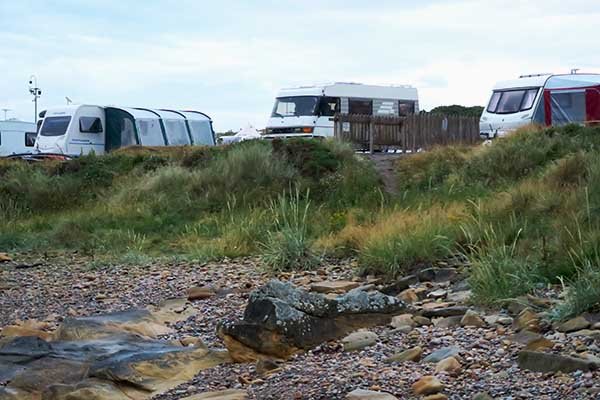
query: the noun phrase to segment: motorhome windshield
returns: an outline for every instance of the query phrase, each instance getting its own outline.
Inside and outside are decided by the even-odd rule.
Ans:
[[[71,116],[61,116],[59,117],[46,117],[43,123],[40,134],[43,136],[61,136],[65,134],[71,120]]]
[[[293,97],[285,97],[277,98],[273,111],[272,117],[282,117],[305,116],[311,116],[316,114],[317,107],[320,97],[318,96],[297,96]]]
[[[494,91],[488,105],[487,110],[489,113],[504,114],[510,114],[528,110],[532,108],[540,88],[532,88],[530,89],[506,90],[498,91]]]

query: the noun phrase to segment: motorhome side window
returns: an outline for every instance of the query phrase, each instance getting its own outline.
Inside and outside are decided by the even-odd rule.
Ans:
[[[340,104],[340,99],[332,97],[324,97],[320,99],[319,110],[319,116],[329,117],[333,116],[339,112]]]
[[[102,133],[103,129],[101,119],[97,117],[80,117],[79,122],[80,128],[80,132],[85,133]]]
[[[46,117],[43,123],[40,134],[43,136],[61,136],[65,134],[69,125],[71,120],[71,116],[61,116],[57,117]]]
[[[515,113],[528,110],[532,108],[540,88],[534,88],[530,89],[525,89],[502,91],[494,91],[488,105],[487,110],[490,113],[505,114]]]
[[[349,114],[355,114],[372,115],[373,111],[373,106],[371,100],[359,100],[349,99]]]
[[[399,116],[408,116],[414,114],[415,110],[415,103],[411,101],[400,101],[398,106]]]

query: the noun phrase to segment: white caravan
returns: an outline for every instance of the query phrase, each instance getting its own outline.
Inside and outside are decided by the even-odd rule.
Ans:
[[[141,108],[106,107],[93,105],[74,105],[49,109],[42,113],[43,117],[35,145],[35,151],[39,153],[77,156],[91,153],[102,154],[123,147],[135,145],[150,146],[215,145],[215,138],[211,120],[207,115],[197,111],[158,110]]]
[[[518,79],[500,82],[495,86],[490,100],[480,119],[480,130],[482,138],[489,139],[503,135],[524,125],[533,124],[549,126],[557,126],[572,123],[590,124],[600,122],[600,74],[573,74],[557,75],[544,74],[522,76]]]
[[[417,89],[410,86],[378,86],[353,83],[334,83],[329,85],[301,87],[281,90],[277,96],[274,107],[265,132],[265,138],[298,137],[332,137],[334,133],[334,117],[336,113],[397,116],[405,116],[416,113],[419,109]]]
[[[7,120],[5,121],[0,121],[0,157],[3,157],[18,154],[30,153],[33,149],[37,134],[36,129],[36,124],[17,120]]]

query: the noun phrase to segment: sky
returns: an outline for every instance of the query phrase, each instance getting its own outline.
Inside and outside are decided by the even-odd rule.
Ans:
[[[34,73],[41,90],[40,109],[66,104],[66,95],[77,104],[90,104],[161,108],[196,109],[211,115],[216,131],[237,130],[249,124],[261,129],[265,126],[279,88],[339,81],[375,84],[409,84],[418,87],[421,109],[430,109],[439,105],[459,104],[468,106],[486,104],[494,82],[533,73],[567,73],[574,67],[586,72],[600,72],[600,55],[597,28],[600,17],[600,2],[596,0],[423,0],[419,1],[389,0],[271,1],[133,0],[0,0],[0,108],[9,108],[8,117],[33,121],[34,109],[28,89],[29,78]]]

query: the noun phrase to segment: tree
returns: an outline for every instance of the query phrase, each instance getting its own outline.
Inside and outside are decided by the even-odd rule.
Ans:
[[[467,116],[480,117],[483,112],[484,107],[478,106],[467,107],[460,105],[452,105],[448,106],[439,106],[432,109],[429,113],[432,114],[454,115],[461,116]]]

